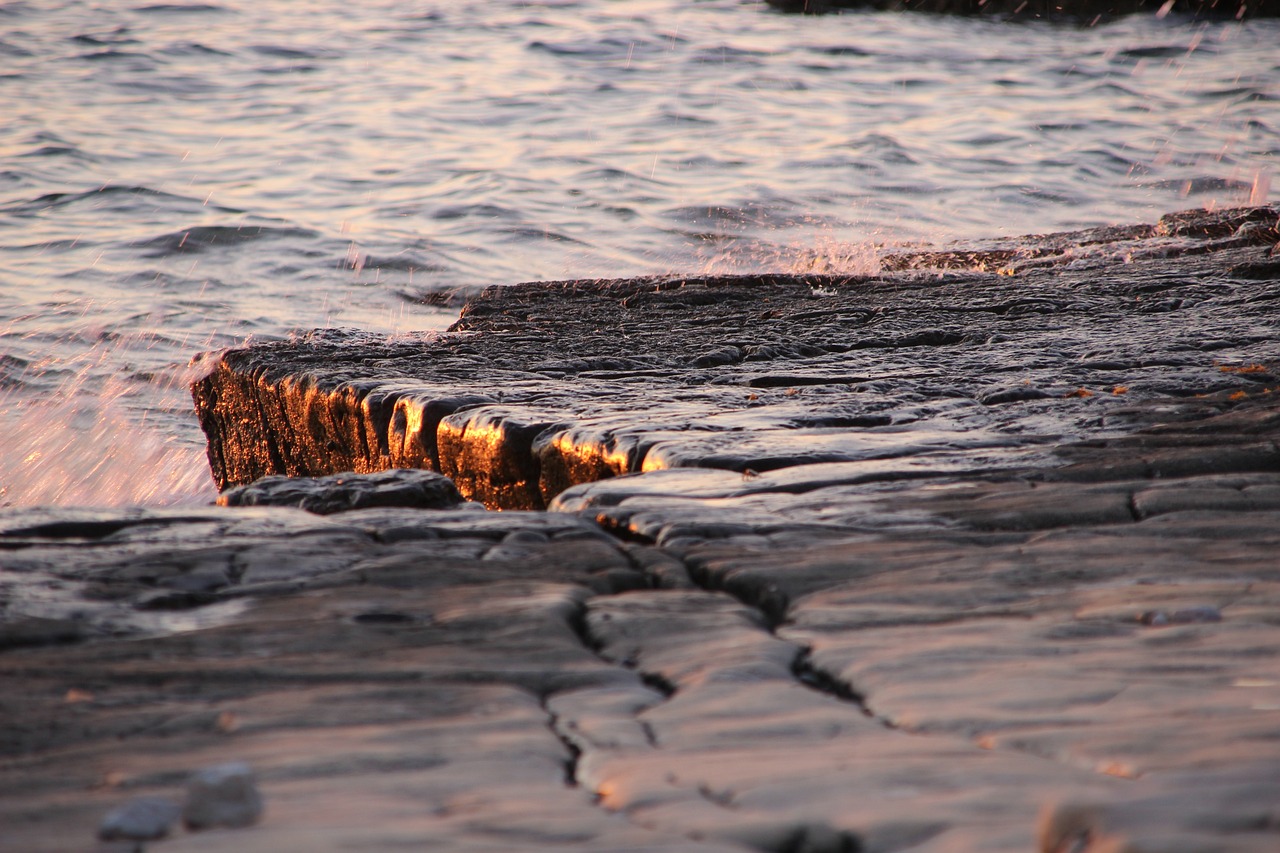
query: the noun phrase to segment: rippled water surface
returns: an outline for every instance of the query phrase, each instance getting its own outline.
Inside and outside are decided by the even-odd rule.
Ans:
[[[44,1],[0,3],[0,404],[0,504],[207,502],[213,493],[186,389],[197,353],[317,326],[340,325],[395,331],[443,327],[452,317],[428,301],[440,290],[545,278],[618,276],[675,270],[861,269],[874,262],[874,244],[1042,231],[1149,219],[1169,210],[1270,200],[1280,149],[1280,21],[1211,22],[1135,17],[1087,28],[886,13],[790,18],[746,0],[554,0],[538,3],[267,0],[156,4]]]

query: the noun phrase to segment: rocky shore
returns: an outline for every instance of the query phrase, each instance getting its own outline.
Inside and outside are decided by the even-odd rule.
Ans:
[[[226,353],[193,391],[223,506],[193,511],[11,510],[0,513],[0,732],[0,848],[19,850],[543,850],[1263,853],[1280,849],[1280,342],[1280,212],[1258,208],[1168,215],[1157,224],[885,253],[877,276],[678,277],[520,285],[485,291],[447,334],[390,339],[336,331]],[[251,819],[208,823],[210,789],[231,786]]]

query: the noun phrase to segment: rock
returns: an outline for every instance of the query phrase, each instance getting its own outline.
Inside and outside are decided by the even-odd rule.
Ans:
[[[178,512],[162,510],[0,510],[0,549],[7,574],[0,576],[0,588],[13,591],[0,613],[0,649],[73,643],[102,636],[137,636],[223,624],[243,609],[243,599],[324,589],[372,580],[448,586],[466,575],[468,562],[485,556],[483,576],[489,580],[522,577],[531,554],[556,552],[557,577],[614,588],[646,583],[645,577],[595,523],[574,516],[518,513],[491,514],[475,506],[457,509],[427,510],[392,507],[363,509],[323,516],[287,507],[211,508]],[[80,534],[94,517],[112,534],[87,540]]]
[[[953,472],[1061,464],[1054,446],[1114,441],[1116,458],[1148,475],[1254,469],[1270,456],[1267,442],[1228,425],[1197,434],[1148,434],[1138,446],[1120,447],[1137,430],[1193,415],[1204,422],[1265,406],[1268,374],[1246,367],[1280,362],[1266,312],[1280,282],[1254,273],[1279,239],[1280,211],[1267,207],[1170,215],[1153,225],[1102,229],[886,255],[876,276],[660,277],[620,281],[554,282],[491,288],[469,303],[450,335],[389,340],[338,330],[228,352],[192,390],[220,489],[279,473],[297,477],[422,465],[449,475],[466,498],[504,509],[541,509],[570,487],[630,473],[694,467],[733,471],[745,477],[794,467],[854,463],[892,480],[911,467]]]
[[[1039,832],[1039,853],[1062,853],[1066,851],[1138,851],[1156,853],[1201,853],[1223,850],[1257,853],[1274,850],[1280,837],[1280,771],[1275,764],[1246,763],[1227,772],[1179,773],[1160,780],[1155,791],[1118,793],[1115,798],[1105,802],[1070,800],[1051,805],[1042,814]]]
[[[319,516],[294,507],[0,511],[0,626],[50,618],[84,626],[83,643],[11,645],[0,658],[0,847],[47,853],[80,847],[117,791],[169,787],[215,756],[236,755],[270,781],[271,817],[252,832],[255,850],[380,849],[956,851],[1273,851],[1280,715],[1280,345],[1272,331],[1280,284],[1269,267],[1278,213],[1263,208],[1170,215],[1156,224],[889,254],[878,277],[663,278],[500,287],[470,302],[455,332],[422,342],[338,331],[231,352],[194,391],[223,485],[281,473],[317,475],[417,465],[452,474],[461,493],[505,510],[374,507]],[[207,832],[167,839],[171,852],[243,849],[244,834]]]
[[[135,798],[108,813],[99,825],[98,836],[103,841],[133,840],[138,841],[158,840],[167,836],[182,813],[182,808],[174,801],[166,797],[148,796]]]
[[[81,849],[119,791],[177,786],[213,755],[235,755],[268,781],[269,813],[251,832],[181,833],[163,842],[166,850],[284,853],[305,849],[630,850],[744,853],[738,844],[690,840],[680,828],[645,827],[599,808],[582,788],[565,784],[575,773],[574,754],[553,728],[553,712],[569,727],[578,718],[555,701],[560,696],[595,695],[601,701],[583,714],[581,730],[611,742],[644,742],[643,728],[633,715],[621,724],[612,717],[661,699],[634,671],[603,661],[583,642],[582,623],[594,578],[636,569],[625,548],[582,517],[560,514],[372,509],[323,518],[285,507],[202,510],[203,524],[169,525],[121,510],[119,533],[153,567],[229,537],[249,553],[277,538],[284,547],[310,529],[363,529],[369,536],[340,547],[350,566],[334,567],[326,585],[260,588],[201,625],[62,647],[26,647],[0,656],[0,848],[42,853]],[[45,533],[69,530],[80,511],[52,510],[8,514],[9,529],[25,531],[0,542],[4,554],[55,549],[63,566],[87,557],[103,545],[29,534],[38,518]],[[317,553],[280,547],[270,554],[281,576],[306,577]],[[521,549],[510,558],[485,558],[497,547]],[[233,539],[239,525],[248,525],[255,539]],[[45,570],[29,563],[28,578]]]
[[[29,646],[52,645],[79,641],[93,633],[83,622],[70,619],[28,616],[0,623],[0,650]]]
[[[223,827],[236,828],[250,826],[258,821],[263,811],[263,804],[252,768],[239,761],[201,769],[194,774],[188,784],[186,802],[182,810],[183,823],[190,829],[197,830]]]
[[[1075,0],[1071,2],[1052,2],[1048,0],[922,0],[765,0],[771,7],[787,13],[824,14],[842,10],[863,9],[930,12],[969,15],[988,15],[1017,20],[1037,19],[1072,20],[1090,24],[1121,15],[1134,14],[1169,14],[1214,19],[1242,19],[1248,17],[1275,17],[1280,14],[1280,5],[1270,0],[1254,0],[1248,3],[1241,0],[1179,0],[1167,4],[1135,0]]]
[[[222,493],[217,500],[219,506],[294,506],[313,513],[324,515],[372,507],[409,507],[425,509],[446,509],[458,507],[464,500],[451,480],[434,472],[416,469],[391,469],[367,474],[344,473],[312,478],[269,476]]]

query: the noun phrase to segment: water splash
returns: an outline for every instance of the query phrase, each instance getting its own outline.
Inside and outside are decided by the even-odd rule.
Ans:
[[[703,253],[699,272],[706,275],[767,272],[797,275],[814,274],[873,276],[880,272],[880,247],[870,241],[847,241],[825,234],[819,234],[808,242],[797,241],[785,246],[769,242],[737,241],[715,247],[708,253]]]
[[[0,393],[0,506],[172,506],[210,504],[216,495],[202,445],[192,439],[195,424],[189,413],[188,383],[206,369],[201,363],[140,375],[121,371],[122,355],[139,336],[93,347],[70,376],[50,393],[37,395],[28,388],[10,386]],[[45,364],[45,371],[68,371],[68,364]],[[145,394],[148,408],[139,410],[136,399]],[[175,430],[173,420],[187,420],[186,429]]]

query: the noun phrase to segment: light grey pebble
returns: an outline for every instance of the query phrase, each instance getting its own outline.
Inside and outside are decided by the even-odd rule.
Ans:
[[[132,799],[108,813],[99,825],[98,836],[103,841],[128,840],[156,840],[166,836],[181,814],[181,808],[176,802],[168,798],[155,796],[147,796]]]
[[[1177,624],[1204,622],[1217,622],[1222,621],[1222,615],[1218,608],[1208,605],[1200,605],[1176,610],[1170,616],[1170,621]]]
[[[243,827],[255,823],[262,814],[263,804],[252,769],[246,763],[234,762],[202,769],[194,774],[188,784],[187,802],[183,812],[184,823],[192,830],[216,827]]]
[[[1174,624],[1184,624],[1217,622],[1222,621],[1222,614],[1218,608],[1208,605],[1197,605],[1168,612],[1156,610],[1143,612],[1138,616],[1138,621],[1145,625],[1159,627]]]

